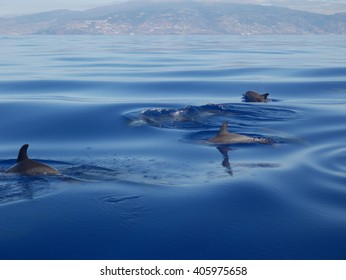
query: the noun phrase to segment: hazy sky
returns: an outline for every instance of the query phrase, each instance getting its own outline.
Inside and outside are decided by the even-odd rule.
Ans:
[[[59,0],[0,0],[0,15],[17,15],[57,9],[86,10],[86,9],[118,2],[124,2],[127,0]],[[346,0],[205,0],[211,2],[221,2],[219,1],[228,2],[249,3],[282,6],[318,12],[332,13],[335,12],[346,12]]]

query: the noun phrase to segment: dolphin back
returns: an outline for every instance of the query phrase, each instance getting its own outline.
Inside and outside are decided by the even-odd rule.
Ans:
[[[245,102],[267,102],[270,100],[268,99],[269,93],[261,94],[258,93],[253,91],[252,91],[248,91],[243,95]]]
[[[16,164],[9,168],[4,172],[9,173],[16,173],[24,175],[56,175],[60,174],[60,172],[52,167],[46,164],[29,159],[27,155],[27,150],[29,146],[28,144],[24,144],[20,149],[18,155]]]

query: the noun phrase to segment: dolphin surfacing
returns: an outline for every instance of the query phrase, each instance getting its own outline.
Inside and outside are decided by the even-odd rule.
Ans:
[[[269,93],[261,94],[258,93],[253,91],[247,91],[243,96],[245,102],[266,102],[271,101],[268,99]]]
[[[16,173],[24,175],[59,175],[60,173],[59,171],[43,163],[38,162],[30,159],[27,155],[27,150],[29,146],[28,144],[24,144],[20,149],[18,155],[17,161],[16,164],[9,168],[4,172],[9,173]]]
[[[228,123],[226,120],[222,125],[219,131],[215,137],[208,139],[208,141],[214,144],[224,144],[245,143],[256,143],[269,144],[270,142],[268,139],[264,138],[259,138],[249,137],[244,135],[233,133],[228,132]]]
[[[226,120],[222,125],[219,131],[215,137],[209,139],[208,141],[212,143],[219,144],[242,143],[248,143],[255,142],[254,138],[239,134],[232,133],[228,132],[228,123]]]

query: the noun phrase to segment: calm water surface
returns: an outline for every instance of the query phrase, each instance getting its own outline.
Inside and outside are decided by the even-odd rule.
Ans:
[[[14,36],[0,38],[0,259],[346,259],[346,75],[345,36],[268,36],[186,37]],[[30,144],[29,156],[61,170],[62,176],[23,176],[3,173],[16,162],[19,148],[26,143]],[[207,140],[215,135],[223,121],[228,121],[230,131],[254,137],[268,139],[269,144],[250,144],[210,145]],[[270,93],[271,103],[243,103],[242,94],[248,90]]]

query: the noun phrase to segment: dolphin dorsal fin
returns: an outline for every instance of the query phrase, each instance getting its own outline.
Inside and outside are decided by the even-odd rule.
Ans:
[[[222,125],[217,135],[224,135],[229,133],[228,130],[228,123],[226,120]]]
[[[27,155],[27,150],[29,146],[28,144],[24,144],[20,149],[18,155],[17,162],[19,162],[29,159]]]

